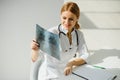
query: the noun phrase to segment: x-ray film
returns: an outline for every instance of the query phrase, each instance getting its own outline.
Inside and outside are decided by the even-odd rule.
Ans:
[[[59,41],[59,36],[56,34],[50,32],[46,30],[37,24],[36,25],[36,39],[40,46],[40,49],[49,55],[51,55],[51,56],[56,58],[59,59],[60,59],[60,54]]]

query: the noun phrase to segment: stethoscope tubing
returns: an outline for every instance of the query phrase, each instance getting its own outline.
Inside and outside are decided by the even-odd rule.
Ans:
[[[60,29],[61,24],[59,24],[58,27],[59,35],[59,39],[61,34],[62,34],[66,36],[66,34],[62,31]],[[77,41],[77,45],[79,45],[79,40],[77,30],[75,30]]]

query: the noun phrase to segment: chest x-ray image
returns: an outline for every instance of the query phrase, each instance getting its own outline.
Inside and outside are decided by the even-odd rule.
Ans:
[[[49,55],[51,55],[51,56],[56,58],[59,59],[60,59],[60,54],[59,41],[59,36],[56,34],[50,32],[46,30],[37,24],[36,25],[36,39],[38,43],[40,46],[40,48],[41,50]]]

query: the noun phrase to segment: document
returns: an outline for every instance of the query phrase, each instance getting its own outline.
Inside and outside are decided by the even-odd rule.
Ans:
[[[43,28],[37,24],[36,25],[36,39],[39,45],[40,45],[40,49],[44,52],[53,57],[57,59],[60,59],[60,51],[59,40],[59,36],[56,34],[50,32]]]
[[[73,70],[72,74],[77,76],[81,78],[83,79],[81,80],[114,80],[117,76],[116,75],[109,72],[105,69],[103,69],[97,68],[91,65],[86,64],[78,67],[77,67],[74,69]]]

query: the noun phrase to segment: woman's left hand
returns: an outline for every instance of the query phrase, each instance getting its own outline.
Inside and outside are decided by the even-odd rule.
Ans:
[[[66,76],[70,74],[71,72],[72,74],[72,69],[73,65],[72,62],[69,62],[65,68],[64,71],[64,73]]]

